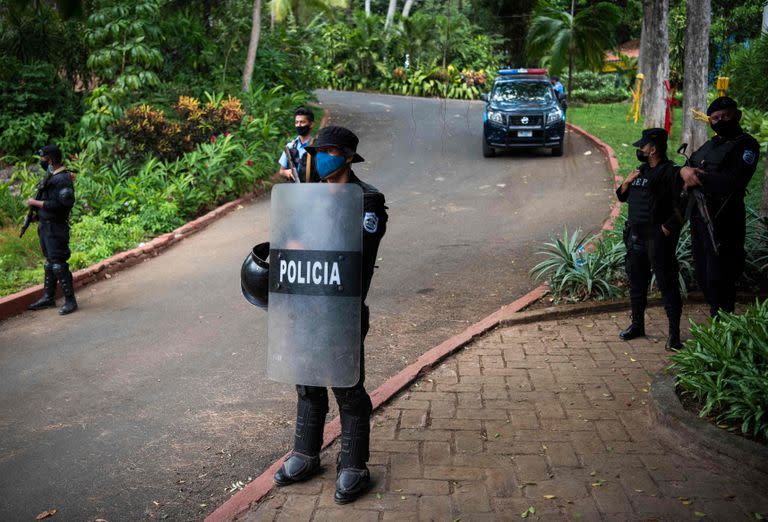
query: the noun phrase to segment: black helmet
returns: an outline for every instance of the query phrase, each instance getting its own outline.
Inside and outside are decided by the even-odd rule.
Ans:
[[[241,268],[241,291],[248,302],[256,306],[267,309],[268,304],[269,274],[269,263],[265,260],[269,257],[270,245],[269,241],[255,245],[244,261]]]

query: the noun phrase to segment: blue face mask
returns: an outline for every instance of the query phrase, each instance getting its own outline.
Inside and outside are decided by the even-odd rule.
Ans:
[[[316,155],[316,163],[318,176],[323,180],[341,168],[346,162],[346,158],[342,155],[334,156],[326,152],[318,151]]]

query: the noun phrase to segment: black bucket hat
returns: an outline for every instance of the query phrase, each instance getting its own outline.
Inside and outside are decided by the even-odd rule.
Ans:
[[[722,110],[731,109],[738,110],[738,106],[735,100],[727,96],[723,96],[714,100],[709,106],[706,113],[709,116],[714,112]]]
[[[37,155],[41,157],[43,156],[47,156],[57,162],[60,162],[62,159],[62,153],[58,145],[54,144],[44,145],[39,151],[38,149]]]
[[[353,155],[352,163],[357,163],[365,161],[356,151],[359,141],[358,137],[354,133],[348,129],[340,126],[328,126],[321,129],[311,145],[304,149],[311,154],[316,154],[318,148],[325,147],[336,147],[342,150],[347,155]]]
[[[644,146],[649,143],[666,148],[668,139],[668,135],[666,130],[662,128],[649,128],[642,131],[641,139],[633,143],[633,146],[639,148]]]

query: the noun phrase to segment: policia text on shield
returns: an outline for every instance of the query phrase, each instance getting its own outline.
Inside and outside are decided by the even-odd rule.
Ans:
[[[341,504],[353,501],[367,490],[370,483],[368,468],[371,401],[364,387],[365,378],[363,341],[369,327],[369,313],[365,300],[372,278],[379,244],[386,231],[387,215],[384,196],[376,188],[359,180],[351,168],[351,163],[364,161],[357,153],[358,137],[344,127],[325,127],[307,150],[316,160],[316,174],[323,183],[280,185],[273,190],[271,244],[257,245],[245,260],[241,274],[243,293],[249,301],[260,306],[269,305],[269,339],[268,376],[274,380],[296,384],[298,399],[294,448],[274,477],[276,485],[284,486],[310,478],[321,468],[319,456],[328,406],[327,386],[331,386],[340,410],[342,430],[341,450],[338,456],[335,502]],[[268,251],[270,264],[264,258]]]

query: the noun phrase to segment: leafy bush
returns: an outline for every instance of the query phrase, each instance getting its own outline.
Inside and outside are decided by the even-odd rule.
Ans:
[[[732,54],[726,75],[730,76],[730,87],[732,96],[745,106],[757,108],[763,111],[768,110],[768,85],[765,80],[768,73],[768,35],[763,35],[759,38],[752,41],[748,47],[740,49]]]
[[[757,212],[751,208],[747,208],[748,217],[747,222],[745,244],[746,261],[745,266],[745,276],[748,280],[759,281],[768,279],[768,218],[759,216]]]
[[[146,236],[146,232],[139,224],[138,217],[128,217],[120,223],[107,223],[101,217],[93,215],[87,215],[72,226],[70,245],[72,252],[69,264],[76,269],[84,268],[110,256],[114,253],[136,247]]]
[[[742,109],[743,114],[742,117],[741,124],[744,130],[752,135],[760,144],[762,149],[768,146],[768,111],[762,111],[754,109]]]
[[[209,100],[204,106],[195,98],[188,96],[180,97],[175,109],[181,121],[167,120],[164,111],[155,109],[146,103],[128,109],[122,118],[114,123],[110,128],[115,135],[122,139],[123,144],[117,148],[121,155],[131,158],[135,161],[141,159],[147,154],[166,160],[175,159],[185,153],[190,152],[198,145],[208,140],[215,139],[215,135],[228,132],[238,126],[245,114],[239,99],[230,97],[224,100],[214,95],[208,95]]]
[[[597,103],[612,103],[624,101],[628,99],[629,93],[625,88],[617,87],[604,87],[597,90],[578,88],[573,89],[567,99],[572,102]]]
[[[546,250],[537,253],[548,257],[537,265],[530,271],[536,280],[546,279],[555,298],[576,301],[586,300],[591,298],[604,299],[621,295],[623,291],[616,283],[621,278],[620,273],[622,269],[625,250],[623,244],[598,240],[598,235],[579,237],[579,230],[569,235],[566,227],[562,237],[545,244]]]
[[[66,124],[75,121],[79,115],[79,98],[59,76],[53,65],[44,63],[21,64],[10,58],[5,57],[0,60],[0,156],[7,155],[22,157],[27,157],[40,147],[48,142],[51,136],[58,136],[65,132]]]
[[[692,338],[686,342],[683,349],[671,358],[672,363],[669,367],[676,375],[677,384],[682,392],[689,394],[702,403],[699,416],[713,418],[716,422],[737,423],[743,433],[748,433],[763,440],[768,439],[768,299],[748,307],[742,315],[720,312],[714,321],[699,325],[692,324],[691,331]]]

